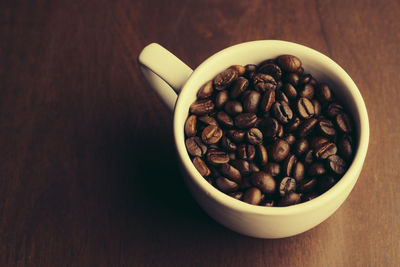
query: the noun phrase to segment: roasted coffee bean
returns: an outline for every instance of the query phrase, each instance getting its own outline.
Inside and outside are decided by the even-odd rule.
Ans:
[[[279,102],[283,101],[287,103],[289,103],[289,99],[283,91],[277,89],[276,91],[275,89],[275,98],[277,102]]]
[[[299,84],[306,84],[310,82],[312,78],[313,77],[309,74],[304,74],[304,76],[303,74],[299,80]]]
[[[273,77],[269,75],[260,73],[257,73],[253,78],[253,84],[255,89],[260,92],[265,92],[269,90],[275,90],[277,85],[277,83]]]
[[[238,74],[239,76],[243,76],[246,70],[244,66],[240,65],[233,65],[228,68],[235,70]]]
[[[263,135],[261,131],[257,128],[252,128],[247,131],[246,136],[247,139],[250,144],[257,145],[261,143],[262,143],[263,139]]]
[[[249,79],[252,79],[254,76],[256,72],[257,66],[258,65],[252,64],[247,64],[249,65],[245,65],[245,72],[244,76]]]
[[[215,150],[209,150],[206,155],[207,159],[207,160],[210,164],[217,165],[221,164],[228,163],[230,159],[229,158],[228,154],[226,152]]]
[[[275,102],[272,107],[272,110],[276,119],[280,122],[285,124],[289,122],[293,117],[293,113],[290,107],[287,102],[283,101],[279,101],[281,102]]]
[[[239,191],[231,193],[227,194],[233,198],[238,199],[236,200],[241,200],[243,197],[243,192]]]
[[[243,77],[239,77],[235,82],[230,92],[230,97],[233,99],[238,98],[242,93],[246,91],[249,85],[249,81],[245,78]]]
[[[289,99],[296,99],[297,95],[297,92],[295,87],[290,83],[286,83],[283,87],[283,91],[285,94]]]
[[[297,185],[296,191],[302,193],[310,192],[316,187],[317,183],[317,179],[314,177],[310,177],[312,178],[307,178],[302,181],[302,182]]]
[[[184,130],[187,137],[191,137],[196,135],[197,115],[192,115],[190,116],[189,116],[185,123],[185,125]]]
[[[210,169],[208,167],[203,160],[199,157],[194,157],[193,160],[193,164],[202,176],[205,177],[209,176],[211,173]]]
[[[352,129],[349,117],[344,113],[339,113],[336,117],[336,123],[338,127],[342,132],[347,133],[351,132],[352,130]]]
[[[253,127],[257,121],[257,117],[256,114],[252,113],[242,113],[238,115],[237,115],[234,120],[235,126],[241,129],[244,129]]]
[[[292,134],[287,134],[283,139],[291,146],[295,144],[296,142],[296,137]]]
[[[319,101],[323,103],[330,102],[332,99],[332,94],[330,89],[327,84],[320,84],[317,88],[316,92],[316,96]]]
[[[256,146],[256,157],[258,162],[260,166],[265,166],[267,164],[268,160],[268,154],[267,150],[264,145],[260,144]]]
[[[242,160],[238,159],[240,160],[235,160],[231,162],[232,165],[237,169],[238,169],[242,176],[246,176],[250,174],[250,169],[249,162],[245,160]]]
[[[326,143],[315,149],[314,154],[314,156],[318,159],[327,159],[328,157],[337,153],[337,146],[333,143]]]
[[[325,119],[318,121],[318,127],[320,132],[325,136],[331,137],[336,135],[336,131],[333,123],[330,121],[326,119]]]
[[[228,138],[226,136],[222,136],[220,143],[222,148],[226,151],[231,152],[235,151],[237,149],[237,145]]]
[[[255,157],[256,152],[254,146],[250,144],[239,144],[237,148],[237,154],[239,159],[253,160]]]
[[[326,173],[326,169],[323,163],[321,162],[313,162],[308,168],[308,175],[311,176],[318,176],[322,175]]]
[[[322,111],[322,109],[321,105],[317,100],[313,99],[312,101],[314,109],[314,116],[320,116]]]
[[[213,92],[213,85],[211,80],[210,80],[202,86],[198,92],[197,97],[200,99],[205,99],[211,96]]]
[[[232,118],[226,113],[223,111],[221,111],[217,113],[216,117],[219,123],[226,128],[230,128],[234,126],[234,122]]]
[[[341,156],[348,160],[353,156],[353,142],[351,136],[347,134],[344,134],[339,138],[338,147],[339,152]]]
[[[243,101],[243,110],[246,112],[256,113],[258,109],[258,106],[260,102],[261,94],[258,92],[253,90],[249,90],[249,92],[246,96]]]
[[[206,144],[211,145],[209,144],[214,144],[218,143],[221,138],[223,134],[223,132],[218,126],[212,125],[208,125],[203,131],[201,135],[202,141]]]
[[[300,97],[304,97],[310,99],[312,99],[314,95],[314,87],[310,84],[306,84],[300,89],[299,94]]]
[[[343,112],[343,107],[340,105],[336,103],[331,103],[328,107],[326,112],[329,117],[332,118],[336,118],[336,117],[338,114]]]
[[[286,83],[289,83],[293,85],[293,86],[297,86],[299,82],[299,75],[296,73],[289,73],[285,75],[284,79]]]
[[[282,75],[282,71],[279,66],[271,62],[266,62],[264,63],[265,64],[261,63],[260,66],[257,71],[259,73],[267,74],[271,76],[277,81],[281,79]]]
[[[222,90],[216,95],[215,104],[216,108],[221,109],[223,108],[226,103],[229,99],[229,96],[228,91],[224,90]]]
[[[300,161],[297,161],[293,169],[293,173],[292,176],[297,182],[301,182],[304,178],[305,174],[305,168],[304,164]]]
[[[201,157],[206,154],[207,150],[207,146],[203,144],[203,143],[199,137],[195,136],[196,137],[191,137],[185,140],[186,147],[190,155],[194,156]]]
[[[284,132],[283,127],[280,123],[279,125],[279,129],[278,130],[277,137],[282,139],[284,136]]]
[[[306,138],[305,140],[303,137],[303,139],[299,139],[295,144],[294,151],[297,156],[300,156],[308,151],[309,145],[309,143]]]
[[[198,100],[191,104],[190,108],[190,112],[197,115],[205,115],[214,111],[214,103],[209,99],[205,99],[201,100]]]
[[[278,202],[278,206],[284,207],[282,206],[288,206],[300,203],[302,194],[300,194],[295,192],[291,192],[284,197]]]
[[[314,106],[312,102],[307,98],[301,97],[297,102],[297,110],[299,114],[303,119],[307,119],[313,116],[314,114]]]
[[[229,115],[234,116],[235,116],[240,113],[243,112],[243,108],[242,104],[238,101],[227,101],[224,107],[225,112]]]
[[[288,177],[284,177],[281,181],[279,187],[279,192],[281,196],[285,196],[289,194],[291,192],[295,191],[296,187],[296,181],[294,178]]]
[[[265,92],[263,96],[260,104],[260,108],[261,112],[267,113],[265,112],[267,112],[271,109],[272,105],[275,101],[275,90],[269,90]]]
[[[230,193],[236,191],[239,187],[237,183],[225,177],[221,177],[223,176],[216,178],[215,182],[216,182],[217,187],[223,192],[226,193]]]
[[[295,165],[297,161],[297,160],[296,156],[292,154],[292,155],[287,156],[285,160],[284,159],[283,168],[283,175],[288,176],[292,176],[292,174],[294,170]]]
[[[250,187],[252,188],[247,189],[244,194],[243,197],[243,201],[250,204],[254,205],[258,205],[259,204],[261,200],[262,195],[261,190],[255,187]]]
[[[253,185],[260,189],[263,193],[268,194],[272,194],[275,192],[276,188],[277,187],[276,182],[271,175],[265,172],[261,171],[259,172],[253,173],[251,176],[251,181]]]
[[[214,78],[213,83],[216,90],[222,90],[226,88],[230,85],[236,80],[238,76],[238,72],[236,70],[228,68],[229,69],[227,69],[220,73]]]
[[[295,72],[301,67],[301,63],[300,59],[295,56],[291,55],[282,55],[277,58],[277,62],[281,69],[286,72]]]
[[[228,133],[227,133],[230,138],[233,142],[239,143],[243,141],[245,137],[245,131],[241,130],[229,130]]]
[[[303,138],[307,136],[312,132],[314,128],[317,123],[318,120],[315,118],[311,118],[304,121],[299,125],[298,129],[298,133],[299,137]]]
[[[304,160],[305,164],[309,165],[310,164],[313,162],[314,158],[314,150],[312,149],[308,150],[304,155]]]
[[[214,125],[218,126],[218,124],[215,118],[211,117],[207,115],[198,117],[198,118],[199,121],[207,126],[210,125]]]
[[[270,174],[274,177],[279,176],[281,172],[281,169],[280,164],[274,162],[270,162],[266,164],[264,168],[264,171]]]
[[[263,131],[263,135],[266,137],[271,138],[275,137],[278,133],[280,128],[280,126],[278,122],[275,118],[267,117],[269,118],[265,118],[261,123],[261,130]]]
[[[276,162],[280,162],[286,158],[289,153],[290,149],[290,147],[288,143],[284,140],[280,139],[278,139],[272,146],[271,156],[272,160]]]
[[[237,183],[240,183],[241,181],[241,175],[238,169],[229,164],[222,164],[220,168],[220,171],[222,175],[233,181]]]
[[[320,147],[320,146],[329,142],[329,139],[325,137],[320,136],[316,136],[312,138],[311,138],[310,142],[310,146],[312,149],[316,149]]]
[[[261,171],[260,170],[260,169],[254,162],[250,162],[249,164],[250,172],[252,173]]]
[[[301,120],[297,117],[296,116],[293,120],[288,123],[285,127],[287,132],[295,132],[301,123]]]
[[[324,175],[318,179],[317,187],[319,192],[322,193],[323,193],[330,189],[336,182],[333,176],[331,175]]]
[[[328,165],[331,171],[337,174],[341,175],[345,173],[346,169],[346,163],[342,158],[337,155],[332,155],[327,158]]]

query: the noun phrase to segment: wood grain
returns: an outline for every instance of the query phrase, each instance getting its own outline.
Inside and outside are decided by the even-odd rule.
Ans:
[[[56,1],[44,0],[32,1],[2,0],[0,7],[0,266],[399,266],[400,250],[400,148],[398,142],[400,135],[400,48],[400,2],[394,0],[382,1],[186,1],[105,1]],[[280,240],[264,240],[245,237],[227,230],[208,217],[192,199],[180,176],[171,133],[171,116],[146,83],[135,60],[142,48],[151,42],[159,42],[193,68],[215,52],[233,44],[256,39],[280,39],[304,44],[330,56],[347,71],[359,87],[367,106],[371,128],[369,151],[359,181],[348,199],[334,215],[317,227],[301,235]]]

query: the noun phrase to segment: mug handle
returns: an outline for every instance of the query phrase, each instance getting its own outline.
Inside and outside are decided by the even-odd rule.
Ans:
[[[169,51],[157,43],[151,43],[144,48],[138,56],[138,60],[141,70],[155,92],[171,112],[173,112],[176,102],[178,94],[190,75],[192,74],[193,70]]]

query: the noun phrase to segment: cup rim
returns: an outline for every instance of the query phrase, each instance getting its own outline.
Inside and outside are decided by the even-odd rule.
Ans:
[[[173,122],[173,126],[175,145],[182,166],[186,172],[188,177],[203,193],[222,205],[241,212],[263,215],[291,215],[305,212],[316,209],[332,201],[350,186],[352,187],[356,182],[363,165],[367,152],[369,140],[369,123],[367,111],[364,101],[359,90],[354,82],[344,69],[329,57],[309,47],[297,43],[279,40],[259,40],[241,43],[223,49],[207,58],[195,69],[186,82],[178,96],[174,111]],[[185,147],[183,129],[178,129],[179,123],[177,118],[179,111],[184,104],[184,99],[181,97],[186,91],[191,90],[190,86],[192,79],[205,70],[209,64],[217,58],[225,55],[228,53],[234,53],[244,47],[272,45],[282,45],[300,48],[306,53],[314,54],[324,60],[324,64],[329,64],[335,73],[339,73],[343,83],[354,99],[355,106],[360,119],[360,134],[357,151],[349,168],[344,175],[334,186],[324,193],[313,199],[302,203],[284,207],[268,207],[249,204],[229,196],[213,186],[199,173],[192,163]],[[177,131],[181,131],[180,135]]]

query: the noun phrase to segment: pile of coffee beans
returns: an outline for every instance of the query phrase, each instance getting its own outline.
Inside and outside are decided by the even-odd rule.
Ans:
[[[318,82],[311,74],[305,73],[300,59],[292,55],[282,55],[274,59],[268,59],[257,65],[249,64],[245,66],[237,65],[232,66],[217,75],[214,79],[207,82],[199,89],[196,101],[190,105],[190,112],[185,124],[186,147],[195,167],[206,180],[220,190],[232,197],[254,205],[271,206],[287,206],[311,200],[329,189],[343,176],[353,159],[355,144],[352,119],[341,104],[335,98],[333,91],[327,84]]]

